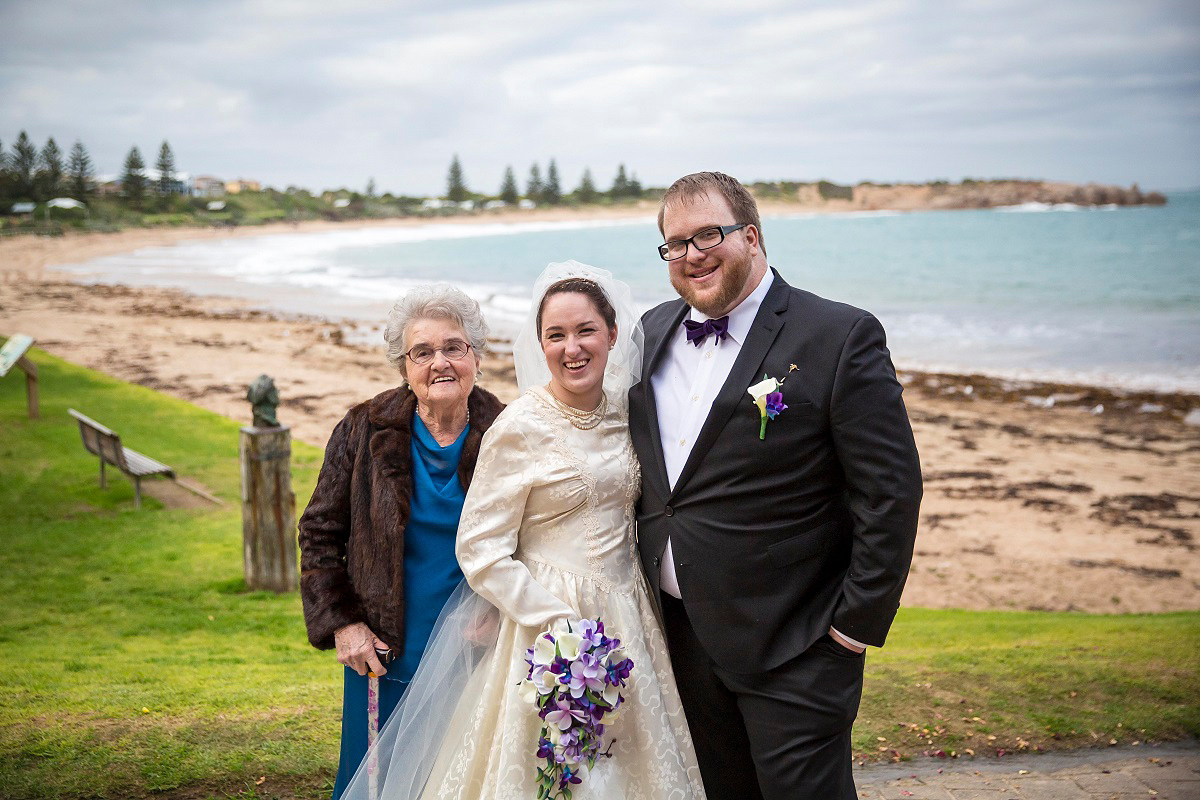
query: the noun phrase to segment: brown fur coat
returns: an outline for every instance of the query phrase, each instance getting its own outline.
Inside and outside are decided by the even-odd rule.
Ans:
[[[403,648],[405,616],[403,566],[405,528],[409,517],[412,488],[411,435],[417,397],[407,388],[401,387],[384,392],[350,410],[332,432],[314,493],[298,524],[301,555],[301,592],[309,641],[319,649],[333,649],[335,630],[360,621],[399,652]],[[483,435],[504,407],[494,395],[476,386],[469,396],[470,427],[458,467],[458,476],[465,489],[472,478]]]

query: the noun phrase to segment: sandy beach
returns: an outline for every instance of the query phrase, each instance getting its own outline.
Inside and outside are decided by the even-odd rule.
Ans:
[[[906,605],[945,608],[1073,610],[1095,612],[1148,612],[1200,609],[1200,426],[1183,421],[1200,403],[1196,395],[1119,392],[1102,388],[1007,382],[992,378],[906,372],[901,375],[924,469],[926,490],[916,556],[904,601]],[[249,409],[243,398],[246,384],[262,372],[273,374],[283,399],[279,415],[299,439],[320,445],[349,406],[398,383],[379,346],[358,343],[340,320],[254,311],[245,301],[158,289],[79,285],[53,267],[150,246],[164,246],[189,239],[347,228],[345,223],[310,223],[247,229],[163,229],[52,238],[12,237],[0,241],[0,334],[28,333],[47,351],[68,360],[179,397],[232,418],[248,421]],[[516,394],[512,365],[500,344],[485,358],[483,385],[509,400]],[[654,207],[615,209],[617,216],[652,216]],[[540,219],[570,218],[570,210],[543,214]],[[373,225],[419,224],[388,219]]]

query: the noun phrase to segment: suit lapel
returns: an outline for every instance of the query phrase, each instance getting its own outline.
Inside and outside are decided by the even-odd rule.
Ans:
[[[776,271],[773,283],[759,308],[749,332],[724,384],[718,394],[670,495],[674,497],[692,476],[711,449],[731,416],[740,405],[749,407],[750,399],[746,389],[762,378],[758,369],[783,327],[783,315],[788,306],[788,286]]]
[[[654,457],[653,465],[642,464],[644,469],[648,466],[652,466],[652,476],[660,482],[663,496],[669,493],[670,487],[666,471],[658,415],[657,403],[651,377],[667,350],[667,346],[688,310],[688,306],[680,299],[665,328],[655,332],[647,332],[647,348],[644,360],[641,380],[646,409],[646,422],[652,443],[651,451]]]

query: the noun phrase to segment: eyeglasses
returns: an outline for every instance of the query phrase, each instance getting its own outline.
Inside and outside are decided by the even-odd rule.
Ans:
[[[701,251],[713,248],[722,243],[726,235],[746,227],[747,223],[741,223],[710,228],[701,231],[687,239],[669,241],[659,246],[658,251],[661,258],[667,261],[679,259],[686,255],[689,243]]]
[[[469,343],[458,340],[451,340],[441,347],[436,348],[423,344],[416,345],[408,351],[404,355],[412,364],[422,365],[430,363],[438,352],[442,353],[448,360],[457,361],[465,357],[471,347]]]

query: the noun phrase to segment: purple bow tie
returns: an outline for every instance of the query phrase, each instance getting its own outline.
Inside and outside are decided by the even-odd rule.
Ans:
[[[700,322],[688,319],[683,320],[686,331],[687,341],[693,344],[697,347],[701,346],[705,338],[710,334],[715,334],[718,344],[728,336],[728,315],[719,318],[711,319]]]

